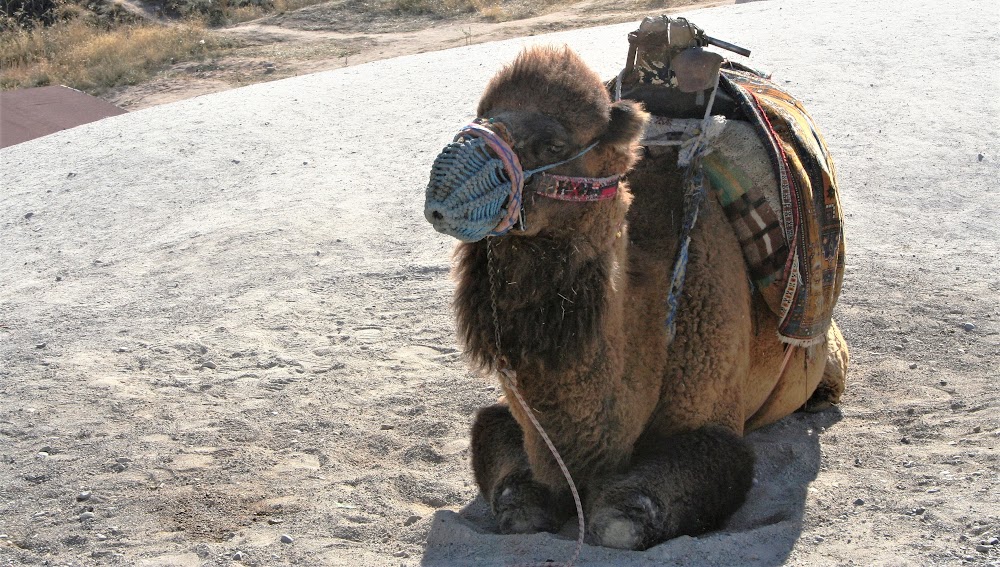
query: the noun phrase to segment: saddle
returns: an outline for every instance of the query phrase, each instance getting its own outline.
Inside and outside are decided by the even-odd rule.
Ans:
[[[664,16],[644,19],[638,30],[629,34],[629,53],[625,68],[608,86],[614,97],[640,101],[653,116],[642,141],[650,152],[664,151],[665,146],[678,146],[679,167],[689,167],[693,161],[713,197],[718,199],[740,243],[752,283],[779,320],[778,331],[782,342],[806,347],[824,340],[841,287],[844,270],[843,220],[834,167],[822,135],[801,103],[769,80],[768,75],[704,49],[709,44],[749,56],[747,50],[709,36],[685,19]]]

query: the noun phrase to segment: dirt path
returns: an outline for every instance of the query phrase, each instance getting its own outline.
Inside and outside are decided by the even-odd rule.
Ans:
[[[426,17],[367,19],[327,4],[315,5],[285,14],[275,15],[216,31],[221,37],[233,40],[238,46],[220,57],[205,62],[187,62],[175,64],[146,83],[112,90],[101,98],[128,110],[135,110],[251,84],[350,66],[401,56],[551,32],[639,20],[646,15],[673,12],[684,9],[732,4],[733,0],[682,0],[669,3],[670,7],[665,9],[639,8],[632,3],[613,0],[597,0],[577,4],[558,11],[531,18],[501,22],[490,22],[469,16],[445,20],[433,20]]]

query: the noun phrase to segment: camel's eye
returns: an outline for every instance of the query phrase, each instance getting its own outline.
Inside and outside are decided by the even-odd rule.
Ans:
[[[565,147],[565,144],[560,142],[549,142],[545,147],[545,152],[550,155],[560,155],[563,151]]]

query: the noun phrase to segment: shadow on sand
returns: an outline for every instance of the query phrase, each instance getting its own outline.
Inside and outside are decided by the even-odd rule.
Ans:
[[[724,565],[773,566],[784,564],[801,533],[808,485],[817,477],[821,462],[820,441],[824,430],[841,420],[840,409],[834,408],[818,414],[795,413],[775,424],[749,434],[757,454],[754,485],[745,504],[730,520],[724,529],[695,538],[682,536],[642,552],[623,551],[585,545],[578,561],[579,565],[649,566],[713,566]],[[495,566],[548,561],[563,562],[573,554],[577,533],[576,519],[571,520],[559,534],[504,535],[498,534],[490,512],[480,496],[458,512],[442,510],[435,513],[421,565],[434,567],[465,565]]]

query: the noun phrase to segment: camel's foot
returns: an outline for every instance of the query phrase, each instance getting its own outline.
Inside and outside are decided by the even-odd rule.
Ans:
[[[802,409],[807,412],[817,412],[822,411],[838,403],[842,394],[845,390],[847,369],[849,361],[849,354],[846,342],[835,322],[831,322],[827,335],[827,356],[823,375],[816,389]]]
[[[552,495],[548,488],[530,479],[528,472],[510,476],[497,487],[491,505],[501,533],[533,533],[541,531],[557,532],[563,522],[554,512],[556,507],[552,505]]]
[[[824,384],[825,383],[821,383],[800,410],[807,413],[818,413],[826,410],[832,407],[839,401],[840,393]]]
[[[471,447],[473,471],[482,494],[490,505],[502,533],[531,533],[541,531],[557,531],[568,516],[569,506],[561,496],[554,495],[550,489],[534,480],[523,446],[521,430],[506,406],[496,405],[480,409],[473,426]]]
[[[637,490],[623,494],[617,490],[607,493],[592,507],[588,528],[588,539],[591,544],[621,549],[642,550],[657,542],[658,535],[662,530],[663,518],[664,514],[659,503],[655,502],[653,498]],[[614,494],[614,501],[610,503],[607,494]]]

